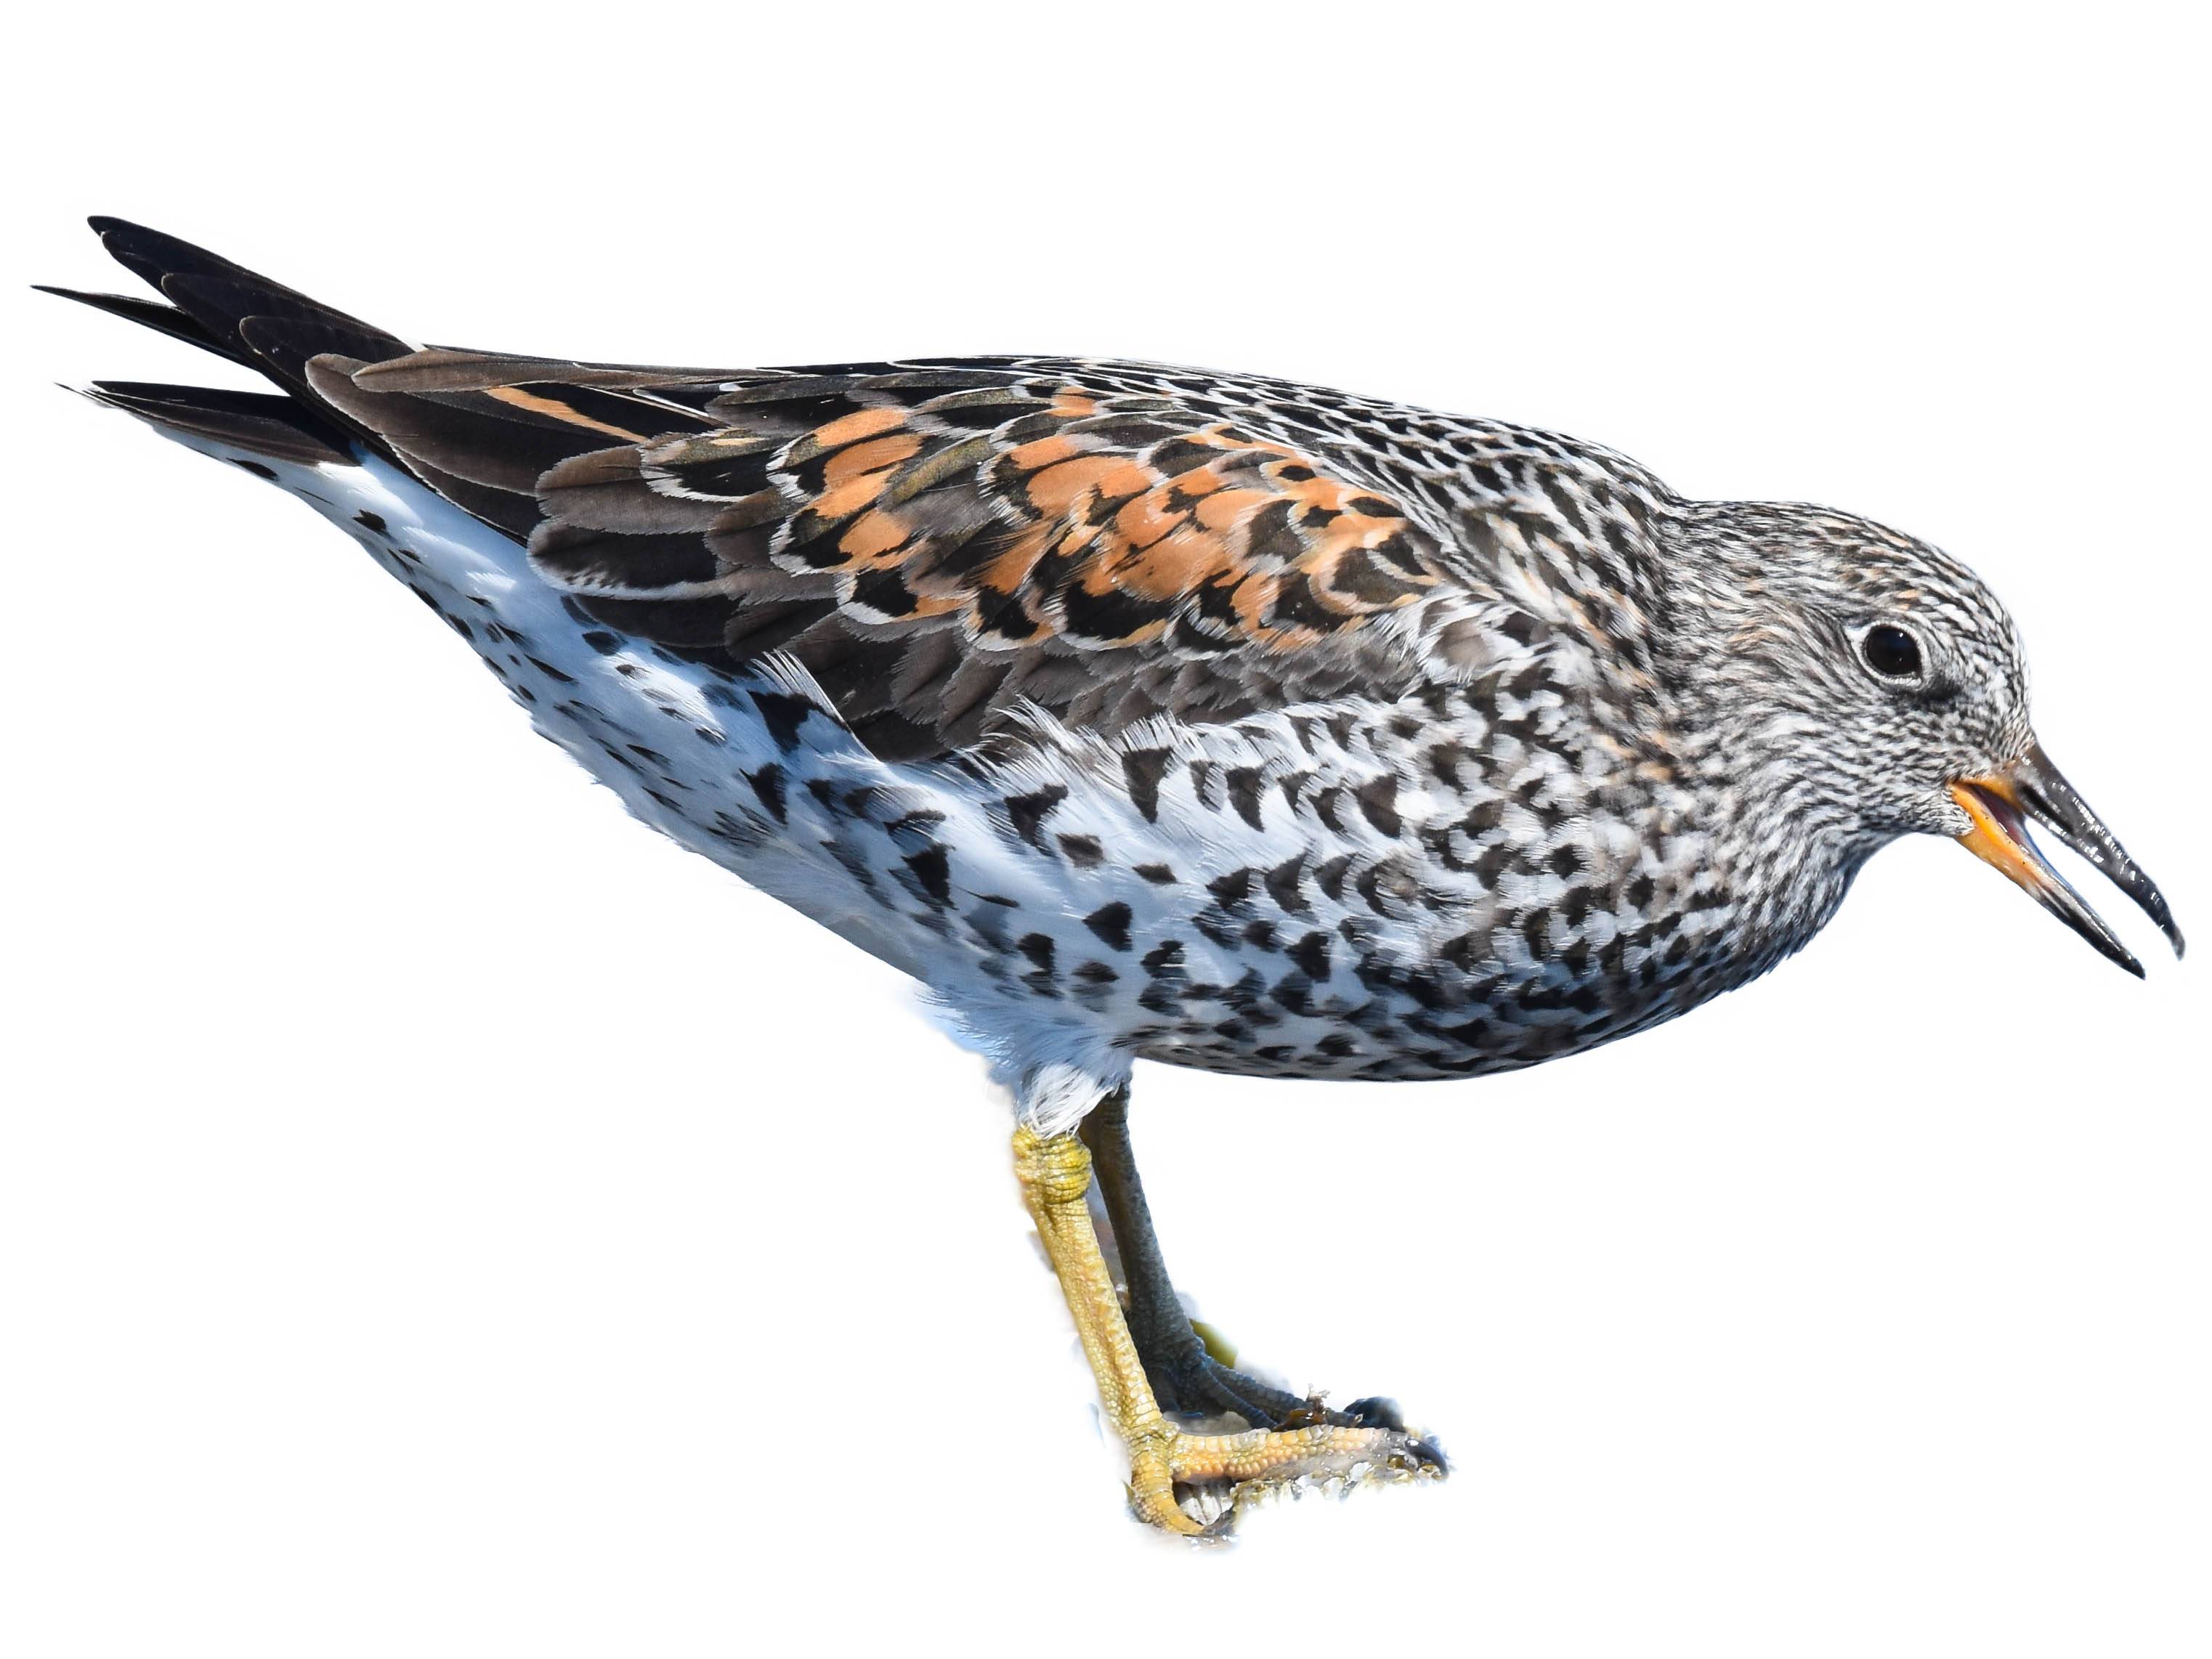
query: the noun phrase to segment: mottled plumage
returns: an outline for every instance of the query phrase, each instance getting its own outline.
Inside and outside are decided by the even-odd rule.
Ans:
[[[96,395],[285,487],[345,527],[468,640],[538,725],[648,822],[916,977],[999,1065],[1041,1132],[1062,1131],[1125,1083],[1133,1057],[1280,1077],[1439,1078],[1519,1067],[1640,1030],[1765,971],[1821,927],[1868,855],[1904,832],[1958,835],[2122,957],[2080,902],[2024,861],[2023,811],[2091,855],[2179,941],[2161,899],[2033,747],[2019,641],[2006,612],[1969,573],[1933,548],[1861,519],[1805,506],[1686,501],[1620,455],[1559,435],[1258,378],[1089,359],[1007,356],[756,371],[621,368],[411,346],[179,242],[99,221],[112,250],[172,304],[78,295],[263,370],[281,397],[107,384]]]

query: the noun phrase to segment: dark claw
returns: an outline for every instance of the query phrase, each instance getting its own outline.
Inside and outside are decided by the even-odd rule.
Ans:
[[[1408,1441],[1405,1455],[1414,1469],[1433,1468],[1438,1475],[1449,1475],[1449,1467],[1448,1460],[1440,1445],[1433,1439],[1416,1438]]]
[[[1353,1426],[1374,1427],[1404,1432],[1406,1425],[1397,1401],[1386,1397],[1374,1396],[1354,1401],[1341,1409],[1341,1414]]]

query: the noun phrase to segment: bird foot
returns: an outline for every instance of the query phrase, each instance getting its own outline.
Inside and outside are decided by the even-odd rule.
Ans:
[[[1224,1537],[1244,1510],[1281,1495],[1342,1494],[1359,1486],[1443,1478],[1448,1467],[1434,1444],[1400,1429],[1320,1423],[1285,1429],[1255,1429],[1232,1433],[1194,1433],[1163,1421],[1156,1432],[1132,1438],[1131,1508],[1139,1518],[1170,1532],[1199,1538]]]
[[[1159,1409],[1085,1203],[1092,1173],[1091,1154],[1074,1135],[1041,1136],[1024,1123],[1014,1136],[1015,1163],[1023,1193],[1069,1307],[1109,1421],[1130,1453],[1130,1505],[1139,1517],[1170,1532],[1189,1536],[1221,1536],[1251,1501],[1284,1491],[1339,1487],[1440,1477],[1445,1462],[1433,1444],[1407,1431],[1382,1401],[1358,1402],[1376,1411],[1377,1421],[1363,1420],[1253,1382],[1215,1361],[1214,1389],[1232,1393],[1267,1422],[1235,1433],[1197,1432],[1169,1421]],[[1200,1513],[1185,1510],[1186,1493]]]

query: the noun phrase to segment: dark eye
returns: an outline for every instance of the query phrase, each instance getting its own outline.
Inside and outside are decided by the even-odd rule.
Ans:
[[[1868,630],[1861,641],[1861,653],[1868,666],[1877,674],[1887,678],[1905,679],[1916,678],[1923,672],[1923,658],[1919,644],[1909,632],[1892,625],[1878,625]]]

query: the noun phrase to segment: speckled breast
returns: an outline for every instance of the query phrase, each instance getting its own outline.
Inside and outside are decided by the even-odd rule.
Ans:
[[[1118,1045],[1164,1062],[1265,1076],[1443,1078],[1514,1068],[1609,1040],[1674,1015],[1755,970],[1735,954],[1729,888],[1692,797],[1620,753],[1559,691],[1532,674],[1389,702],[1316,705],[1213,728],[1139,731],[1106,743],[1057,731],[1041,737],[994,808],[1009,854],[1046,880],[1053,910],[1042,915],[998,890],[967,905],[940,945],[966,944],[1002,1018],[1015,1002],[1097,1022]]]

